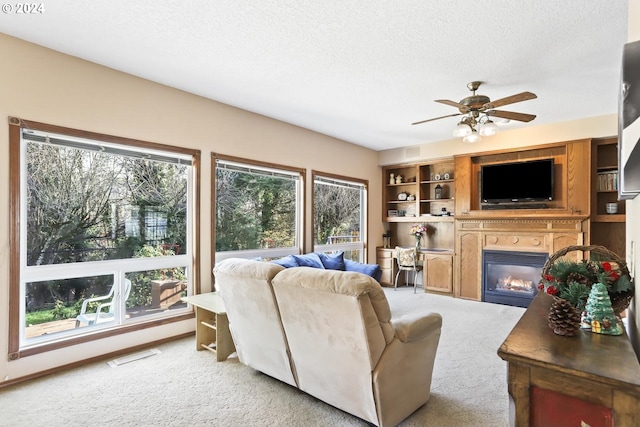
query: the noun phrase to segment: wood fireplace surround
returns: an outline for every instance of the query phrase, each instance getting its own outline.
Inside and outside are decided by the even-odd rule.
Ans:
[[[581,245],[589,242],[591,139],[565,142],[513,150],[458,156],[454,157],[455,173],[455,261],[454,296],[482,301],[483,265],[483,251],[507,251],[529,253],[551,254],[560,249],[570,245]],[[495,163],[534,160],[543,158],[554,158],[554,198],[545,209],[521,209],[483,210],[480,198],[480,181],[479,176],[482,165]],[[520,179],[535,179],[535,177],[523,177]]]

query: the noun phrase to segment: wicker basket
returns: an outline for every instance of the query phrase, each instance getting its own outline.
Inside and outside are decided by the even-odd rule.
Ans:
[[[630,276],[628,268],[626,263],[619,255],[603,246],[594,245],[588,246],[569,246],[559,250],[551,255],[545,264],[542,269],[542,276],[548,273],[554,262],[572,252],[578,252],[582,253],[582,259],[597,261],[604,261],[615,262],[618,266],[621,273]],[[618,316],[629,307],[630,302],[634,294],[634,289],[628,291],[612,293],[609,294],[614,312]]]

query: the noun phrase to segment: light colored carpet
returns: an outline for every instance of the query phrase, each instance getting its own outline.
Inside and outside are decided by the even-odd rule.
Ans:
[[[160,354],[116,367],[99,362],[0,390],[0,426],[241,426],[365,426],[369,424],[239,363],[235,358],[217,364],[211,352],[195,351],[194,337],[157,346]],[[439,312],[443,317],[442,335],[436,359],[430,401],[402,423],[402,427],[427,426],[508,426],[508,400],[506,378],[506,364],[497,355],[497,350],[525,309],[470,301],[419,292],[414,295],[412,288],[401,288],[396,291],[385,289],[391,306],[402,311],[423,310]]]

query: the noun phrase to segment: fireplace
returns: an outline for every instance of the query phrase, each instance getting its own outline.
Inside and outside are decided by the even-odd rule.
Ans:
[[[483,250],[483,260],[482,279],[483,283],[482,292],[482,301],[502,304],[523,307],[527,307],[537,292],[537,285],[540,279],[541,271],[549,256],[548,253],[509,251]]]

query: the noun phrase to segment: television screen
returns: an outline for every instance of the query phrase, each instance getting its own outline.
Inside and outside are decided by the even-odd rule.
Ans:
[[[539,160],[486,165],[481,167],[481,198],[483,202],[488,203],[532,201],[544,201],[553,199],[554,162],[552,158]]]

